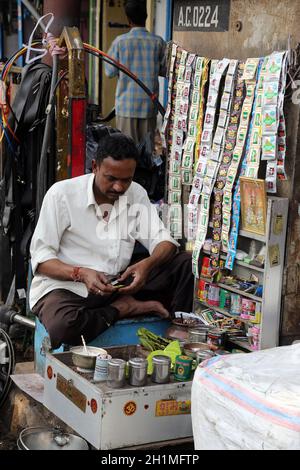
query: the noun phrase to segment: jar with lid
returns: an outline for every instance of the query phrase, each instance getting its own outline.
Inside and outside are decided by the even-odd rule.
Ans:
[[[190,380],[191,375],[192,373],[192,369],[193,359],[190,357],[181,355],[176,357],[175,367],[174,374],[174,378],[176,381],[180,381],[182,382]]]
[[[153,367],[153,371],[151,379],[152,379],[152,382],[159,384],[165,384],[170,382],[171,360],[169,357],[160,355],[158,356],[154,356],[152,360]]]
[[[221,349],[225,347],[226,337],[226,330],[217,329],[213,329],[208,332],[207,338],[207,342],[210,348],[210,349],[215,350]]]
[[[122,388],[125,384],[125,377],[126,363],[124,360],[120,359],[112,359],[108,361],[108,372],[107,385],[112,388],[118,389]]]
[[[202,327],[198,328],[192,328],[188,330],[188,339],[189,343],[206,343],[207,339],[207,335],[209,331],[209,327]]]
[[[134,386],[139,387],[145,386],[147,383],[147,371],[148,363],[146,359],[140,358],[134,358],[129,360],[129,381],[130,385]]]
[[[178,340],[181,343],[185,343],[188,339],[188,328],[184,326],[180,326],[173,324],[167,329],[166,334],[166,338],[171,340],[174,341]]]
[[[210,350],[205,350],[201,351],[198,351],[196,354],[196,361],[197,365],[199,365],[203,362],[212,358],[213,356],[214,358],[214,352]]]

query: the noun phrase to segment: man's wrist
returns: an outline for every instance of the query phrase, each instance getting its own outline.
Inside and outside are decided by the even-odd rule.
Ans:
[[[143,264],[145,268],[146,266],[146,270],[150,272],[156,266],[157,262],[155,259],[151,259],[151,257],[149,257],[139,262],[142,264]]]
[[[83,278],[82,273],[82,271],[81,271],[83,268],[76,266],[75,268],[74,266],[71,275],[71,277],[74,282],[82,282]]]

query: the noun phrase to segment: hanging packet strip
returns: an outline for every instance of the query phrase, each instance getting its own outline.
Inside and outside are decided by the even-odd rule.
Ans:
[[[169,111],[168,122],[165,135],[167,140],[166,144],[167,148],[168,156],[167,176],[168,180],[168,203],[170,206],[175,205],[181,205],[181,185],[177,184],[174,177],[180,178],[181,175],[180,170],[183,139],[183,135],[177,135],[175,139],[175,145],[173,148],[173,142],[176,111],[177,84],[177,80],[182,62],[182,49],[174,45],[173,44],[170,71],[172,70],[172,63],[173,65],[173,75],[169,81],[169,104]],[[174,188],[178,186],[179,189],[169,189],[170,186]],[[179,93],[182,92],[180,88]],[[174,230],[174,224],[172,228]],[[177,125],[178,127],[178,120]]]
[[[184,148],[182,160],[182,185],[192,185],[193,179],[193,174],[194,156],[196,144],[197,134],[197,124],[199,115],[201,91],[201,86],[202,68],[204,59],[201,57],[196,57],[194,61],[195,63],[194,74],[192,78],[192,90],[191,106],[189,112],[188,137],[185,143]]]
[[[242,78],[244,70],[245,64],[239,64],[236,72],[233,76],[236,81],[234,84],[232,92],[234,95],[233,103],[230,115],[228,128],[226,132],[224,149],[221,164],[218,175],[216,184],[214,190],[214,205],[212,214],[213,236],[213,241],[211,247],[211,253],[212,265],[215,269],[219,266],[219,262],[221,247],[222,219],[222,211],[223,199],[228,212],[231,212],[232,201],[231,192],[224,193],[227,177],[231,162],[232,161],[233,151],[235,145],[244,96],[244,81]],[[219,123],[222,118],[220,114]]]
[[[203,245],[207,234],[209,219],[210,203],[212,194],[219,168],[221,163],[224,150],[224,143],[225,137],[229,123],[229,115],[232,107],[234,82],[237,71],[238,61],[231,61],[229,65],[226,77],[224,90],[221,101],[221,107],[226,113],[226,118],[220,113],[217,127],[212,148],[210,154],[210,159],[207,164],[201,198],[200,209],[200,214],[207,214],[208,218],[200,216],[198,228],[197,239],[198,244]],[[222,206],[216,206],[215,211],[217,215],[221,215],[220,210]],[[198,260],[196,264],[193,268],[195,273],[197,273]],[[207,225],[203,225],[204,222]]]
[[[262,114],[264,98],[264,91],[265,81],[269,59],[267,56],[263,61],[263,62],[256,91],[255,108],[254,115],[254,119],[252,123],[252,130],[250,136],[250,141],[246,151],[246,165],[245,176],[256,179],[258,177],[258,173],[261,159],[262,145]],[[268,96],[271,100],[273,93]]]
[[[273,167],[272,162],[277,161],[279,148],[279,131],[280,123],[283,123],[284,119],[283,107],[286,82],[287,66],[287,52],[280,53],[273,53],[269,58],[266,69],[263,93],[262,122],[262,160],[268,160],[266,180],[267,184],[267,191],[270,193],[277,193],[277,188],[276,184],[277,176],[277,171],[269,170]],[[284,124],[281,128],[282,138],[280,142],[280,147],[282,151],[280,161],[280,165],[283,170],[281,173],[285,179],[284,163],[285,157],[285,129],[283,132]]]
[[[200,99],[200,103],[198,117],[197,125],[196,148],[195,146],[194,172],[195,174],[196,167],[198,160],[200,152],[200,147],[204,122],[205,106],[205,96],[206,88],[209,76],[210,59],[204,58],[203,64],[203,68],[201,80]]]
[[[201,99],[202,107],[199,112],[199,119],[197,125],[196,156],[195,159],[196,163],[194,166],[194,177],[188,207],[188,227],[187,238],[189,242],[195,241],[197,227],[198,207],[202,185],[202,180],[201,176],[202,172],[202,165],[203,167],[203,172],[207,159],[207,154],[209,151],[211,143],[214,121],[214,114],[207,119],[206,116],[210,114],[207,109],[204,120],[208,121],[208,127],[203,122],[204,100],[204,87],[207,83],[209,70],[209,61],[204,60],[204,65],[202,81]],[[199,135],[201,135],[201,140],[205,139],[205,144],[201,148],[200,159],[197,158],[198,150],[198,141]],[[210,83],[213,76],[215,67],[216,67],[218,61],[211,61],[210,78]],[[213,121],[213,125],[211,124],[211,120]]]
[[[171,111],[172,107],[172,94],[174,77],[176,57],[177,55],[177,50],[178,46],[176,44],[172,44],[171,54],[170,61],[169,69],[168,92],[168,101],[161,132],[162,147],[169,150],[167,144],[168,139],[167,130],[169,131]]]
[[[242,79],[246,81],[246,95],[243,104],[241,115],[239,128],[237,134],[236,144],[234,149],[231,163],[228,171],[226,183],[223,193],[228,195],[226,199],[223,199],[222,212],[222,228],[221,233],[222,251],[228,252],[229,246],[229,238],[231,215],[231,208],[230,206],[233,188],[238,172],[240,162],[244,152],[250,119],[254,100],[255,90],[255,80],[256,72],[259,61],[259,59],[248,59],[246,62]]]
[[[170,199],[172,201],[177,200],[181,202],[182,184],[182,180],[180,170],[178,176],[178,169],[180,169],[182,161],[182,154],[184,143],[186,136],[188,111],[189,107],[190,90],[191,86],[191,80],[193,72],[192,65],[195,58],[195,54],[190,54],[186,51],[182,50],[179,67],[178,68],[175,104],[175,115],[172,140],[171,152],[169,164],[169,179],[168,188]],[[168,227],[172,236],[176,239],[182,238],[182,217],[174,222],[174,218],[169,217],[168,222]],[[171,215],[174,211],[173,208],[174,202],[171,202],[170,213]],[[175,206],[179,205],[176,201]],[[175,174],[171,172],[175,170]]]
[[[236,185],[233,201],[233,211],[231,223],[231,231],[229,239],[227,259],[226,260],[226,268],[230,270],[233,269],[236,256],[237,245],[239,232],[240,218],[240,208],[241,204],[240,187],[240,181],[238,178]],[[248,135],[246,147],[245,156],[243,160],[241,169],[240,176],[244,176],[246,172],[247,166],[247,153],[250,146],[250,141],[253,127],[255,123],[255,114],[256,110],[257,100],[255,99],[253,103],[253,109]],[[258,59],[257,72],[257,79],[255,91],[255,96],[257,96],[260,84],[260,80],[263,63],[264,63],[264,59]]]
[[[204,181],[208,159],[212,145],[214,134],[216,115],[216,105],[218,98],[221,81],[223,75],[229,64],[229,59],[224,59],[220,61],[212,61],[211,66],[209,90],[207,104],[207,108],[204,121],[204,126],[202,134],[202,139],[200,149],[200,155],[196,166],[196,170],[193,182],[192,193],[200,194],[204,183]],[[196,239],[197,233],[197,222],[193,227],[189,224],[188,232],[188,236],[191,237],[188,241],[192,241]],[[188,208],[188,213],[191,212],[194,214],[198,212],[198,206],[193,205],[190,197]],[[195,221],[195,217],[189,216],[187,219]]]
[[[177,85],[177,79],[179,71],[180,64],[181,62],[182,50],[177,46],[174,70],[172,87],[171,100],[171,110],[169,118],[169,124],[167,128],[167,145],[168,157],[170,157],[172,147],[174,127],[174,124],[176,112],[176,107]]]
[[[284,111],[284,102],[286,86],[287,76],[289,64],[289,54],[287,51],[283,60],[282,73],[280,84],[279,93],[279,102],[278,106],[279,112],[278,143],[277,171],[276,172],[278,180],[287,180],[285,169],[286,147],[286,127]]]
[[[203,176],[202,194],[201,195],[197,233],[196,237],[197,247],[193,259],[193,273],[198,279],[199,275],[199,255],[204,243],[208,229],[209,219],[210,198],[212,193],[221,159],[223,141],[225,136],[226,128],[219,126],[219,120],[214,137],[212,147],[209,152],[206,164],[203,165],[203,173],[200,175]],[[212,89],[216,89],[219,94],[222,77],[228,68],[230,63],[229,59],[224,59],[217,64],[214,75],[212,77]],[[232,95],[225,91],[224,90],[221,100],[221,108],[227,110],[231,105]],[[227,73],[227,83],[231,78],[231,87],[233,83],[232,74]],[[237,68],[237,61],[235,61],[235,65]],[[206,112],[206,117],[207,119],[208,112]],[[198,254],[198,258],[196,258],[196,254]],[[224,122],[222,118],[222,123]],[[228,119],[226,125],[228,124]]]

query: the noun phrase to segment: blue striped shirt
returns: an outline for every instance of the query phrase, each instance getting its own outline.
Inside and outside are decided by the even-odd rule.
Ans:
[[[153,92],[158,94],[159,90],[158,75],[165,76],[166,72],[165,57],[165,52],[166,44],[162,38],[149,32],[143,27],[136,27],[131,29],[128,33],[118,36],[113,42],[108,52],[109,55],[125,66],[132,72]],[[133,80],[113,66],[105,64],[106,75],[111,78],[118,75],[118,82],[116,92],[115,108],[117,116],[135,118],[149,118],[155,116],[157,111],[154,107],[152,101],[142,88]]]

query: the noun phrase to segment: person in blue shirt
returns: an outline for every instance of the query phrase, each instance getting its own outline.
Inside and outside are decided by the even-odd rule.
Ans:
[[[153,93],[158,94],[159,90],[158,76],[166,76],[166,60],[165,56],[166,44],[162,38],[147,31],[145,27],[147,16],[146,2],[143,0],[128,0],[125,4],[125,11],[131,29],[128,33],[118,36],[113,42],[108,52],[109,55],[119,62],[124,65],[140,79]],[[112,65],[106,64],[105,67],[106,75],[111,78],[118,75],[115,104],[116,116],[116,126],[125,134],[133,138],[136,144],[140,143],[149,132],[153,143],[156,124],[157,110],[149,97],[144,91],[136,82]]]

